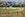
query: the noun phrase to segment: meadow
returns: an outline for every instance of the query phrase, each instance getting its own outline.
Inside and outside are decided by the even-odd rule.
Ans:
[[[25,10],[24,11],[22,9],[17,9],[15,8],[15,9],[12,9],[7,7],[0,7],[0,17],[25,17],[25,12],[24,11],[25,11]],[[24,13],[23,12],[24,12]]]

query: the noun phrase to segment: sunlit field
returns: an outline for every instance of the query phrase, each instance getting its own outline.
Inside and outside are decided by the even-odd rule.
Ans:
[[[24,9],[20,8],[12,8],[4,7],[0,7],[0,17],[25,17],[25,13],[24,11],[25,11]],[[23,12],[24,12],[24,13],[23,13]]]

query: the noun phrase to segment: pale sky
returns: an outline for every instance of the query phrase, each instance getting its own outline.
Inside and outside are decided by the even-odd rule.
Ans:
[[[0,0],[3,1],[18,1],[16,0]]]
[[[5,2],[9,1],[13,2],[14,1],[17,3],[17,2],[20,3],[24,3],[25,1],[25,0],[1,0],[2,1],[7,1]]]

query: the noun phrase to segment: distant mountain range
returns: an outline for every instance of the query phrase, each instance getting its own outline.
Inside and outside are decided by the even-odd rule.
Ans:
[[[24,4],[25,2],[25,0],[0,0],[3,1],[9,2],[7,1],[11,2],[15,2],[19,4],[22,3],[20,4]]]
[[[7,5],[11,5],[14,4],[12,5],[17,4],[25,4],[25,0],[1,0],[5,5],[6,2],[6,5],[9,4]]]

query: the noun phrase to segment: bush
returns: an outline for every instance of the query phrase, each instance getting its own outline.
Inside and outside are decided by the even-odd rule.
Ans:
[[[20,5],[14,5],[11,7],[20,7]]]

